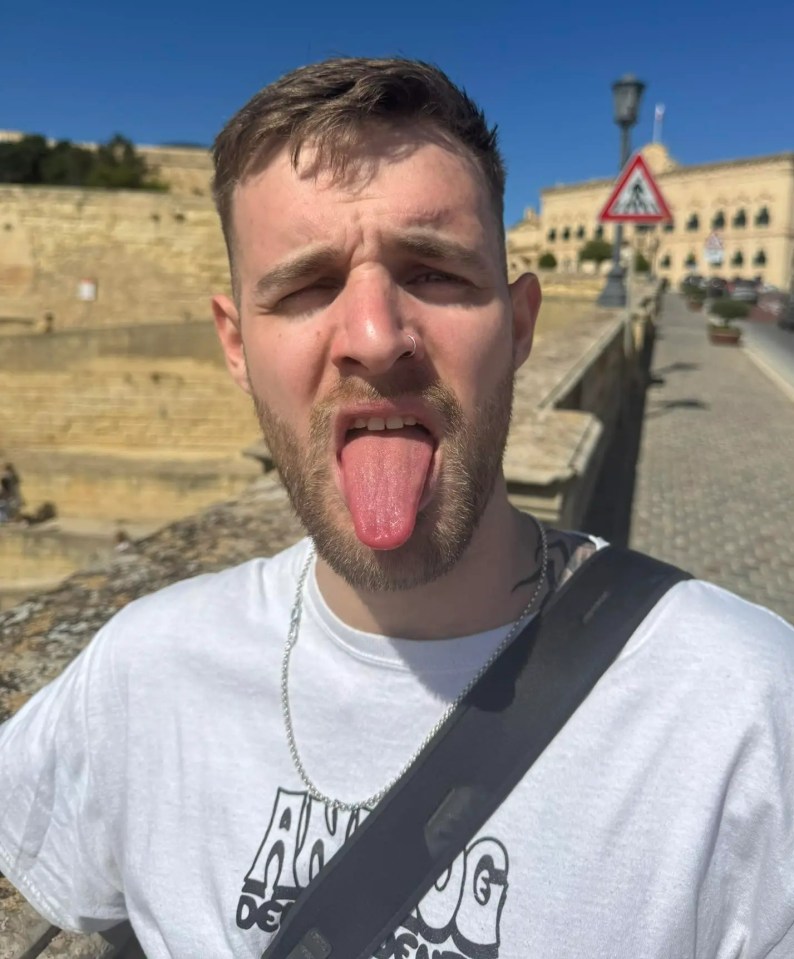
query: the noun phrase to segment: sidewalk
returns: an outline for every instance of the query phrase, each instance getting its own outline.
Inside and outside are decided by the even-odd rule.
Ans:
[[[710,345],[706,337],[704,315],[690,312],[678,295],[668,293],[659,323],[645,413],[632,512],[630,545],[684,567],[697,576],[719,584],[794,621],[794,375],[788,391],[766,376],[742,348]]]

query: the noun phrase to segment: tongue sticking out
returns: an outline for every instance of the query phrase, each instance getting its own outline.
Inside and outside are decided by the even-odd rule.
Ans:
[[[361,542],[374,549],[393,549],[403,545],[412,534],[433,456],[434,446],[430,435],[421,427],[405,427],[394,430],[353,432],[341,450],[341,468],[343,492],[354,523],[356,534]]]

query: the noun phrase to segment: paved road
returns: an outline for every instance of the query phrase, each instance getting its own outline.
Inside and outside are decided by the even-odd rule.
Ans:
[[[630,545],[687,568],[696,576],[714,581],[755,602],[762,603],[794,623],[794,381],[794,364],[788,375],[791,392],[785,391],[753,362],[743,348],[710,345],[706,339],[704,315],[690,312],[677,294],[668,294],[660,321],[652,368],[653,383],[648,391],[632,512]],[[786,376],[788,362],[780,365],[780,374]]]

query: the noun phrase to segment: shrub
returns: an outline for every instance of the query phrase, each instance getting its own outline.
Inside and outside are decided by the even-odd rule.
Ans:
[[[592,261],[599,264],[612,258],[613,252],[612,244],[607,241],[600,239],[592,239],[583,246],[579,252],[579,261]]]
[[[557,265],[557,260],[553,253],[547,251],[540,256],[538,262],[538,267],[545,269],[554,269]]]
[[[634,262],[634,266],[635,272],[642,273],[646,273],[650,271],[650,263],[641,252],[637,251]]]
[[[725,321],[725,325],[729,325],[730,321],[747,317],[750,311],[750,306],[747,302],[734,300],[727,298],[723,298],[715,300],[710,309],[711,314]]]
[[[85,148],[64,140],[51,145],[41,135],[27,135],[18,140],[0,143],[0,183],[42,184],[64,186],[163,190],[167,185],[150,178],[145,160],[137,152],[134,145],[121,135],[117,134],[106,143],[94,149]]]

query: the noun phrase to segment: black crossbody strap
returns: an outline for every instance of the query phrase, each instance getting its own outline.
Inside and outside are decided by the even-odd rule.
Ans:
[[[685,572],[635,552],[610,547],[597,551],[555,595],[484,674],[412,766],[300,896],[261,959],[370,959],[486,822],[591,691],[645,616],[672,585],[689,577]]]

